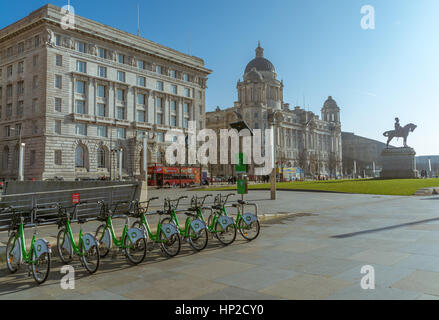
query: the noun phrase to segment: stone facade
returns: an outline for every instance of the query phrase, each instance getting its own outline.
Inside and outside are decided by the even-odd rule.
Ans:
[[[182,53],[145,39],[75,15],[75,28],[64,30],[61,25],[63,16],[59,7],[47,5],[31,13],[28,17],[0,30],[0,149],[1,154],[0,178],[15,179],[18,175],[18,141],[25,143],[24,174],[26,179],[49,179],[62,176],[65,180],[84,178],[117,177],[118,150],[123,150],[123,177],[138,177],[142,175],[142,140],[145,133],[148,137],[148,163],[163,163],[165,147],[164,138],[166,130],[172,129],[185,134],[189,121],[196,121],[199,130],[204,127],[205,105],[205,93],[207,77],[212,71],[204,67],[202,59]]]
[[[281,168],[291,167],[302,168],[307,176],[318,175],[336,176],[342,174],[342,150],[341,133],[340,110],[335,101],[330,97],[326,100],[321,111],[321,119],[316,115],[297,106],[293,109],[283,101],[283,82],[278,80],[273,64],[268,60],[264,58],[263,49],[259,44],[256,50],[256,56],[247,66],[244,73],[243,80],[237,82],[238,100],[233,107],[223,110],[219,109],[206,113],[206,127],[219,132],[220,129],[229,129],[229,124],[242,117],[252,129],[269,129],[274,122],[276,147],[276,167]],[[227,176],[234,175],[233,166],[227,165],[212,165],[210,170],[213,175],[220,176]],[[254,168],[250,167],[250,176]]]
[[[375,161],[375,170],[378,171],[382,170],[383,160],[381,153],[386,148],[386,144],[382,142],[356,135],[350,132],[342,132],[343,165],[345,175],[352,175],[354,167],[354,160],[356,163],[357,174],[363,175],[364,171],[371,176],[373,175],[373,164]]]

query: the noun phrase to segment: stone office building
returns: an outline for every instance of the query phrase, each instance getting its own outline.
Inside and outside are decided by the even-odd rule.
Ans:
[[[122,149],[123,158],[122,165],[124,177],[138,177],[142,175],[143,134],[148,133],[148,163],[163,163],[165,146],[164,135],[167,130],[174,129],[185,132],[189,121],[196,121],[199,129],[203,127],[205,111],[205,93],[207,77],[212,71],[204,67],[202,59],[182,53],[151,41],[76,15],[74,29],[63,29],[61,8],[51,5],[46,5],[15,23],[0,30],[0,178],[16,179],[18,175],[19,141],[25,143],[24,169],[25,179],[51,179],[59,176],[65,179],[118,177],[118,152]]]
[[[276,166],[282,172],[284,168],[301,168],[307,176],[325,175],[334,177],[342,173],[342,151],[340,109],[335,101],[330,97],[325,101],[321,110],[321,118],[312,112],[303,109],[297,106],[293,110],[283,99],[283,92],[284,86],[283,82],[278,80],[275,68],[271,62],[264,57],[264,50],[259,44],[256,50],[256,57],[248,63],[244,71],[243,80],[237,82],[238,100],[233,107],[223,110],[217,108],[214,112],[206,112],[206,127],[219,132],[220,129],[228,129],[231,122],[236,122],[241,116],[252,129],[269,129],[274,119],[276,150]],[[227,165],[210,166],[213,176],[229,176],[234,175],[233,166]],[[249,175],[253,174],[253,169],[251,165]]]

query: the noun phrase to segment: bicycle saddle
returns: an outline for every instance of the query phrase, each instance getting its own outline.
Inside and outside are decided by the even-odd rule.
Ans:
[[[242,200],[238,200],[237,202],[242,205],[245,204],[247,204],[247,202]]]
[[[219,205],[216,205],[212,206],[212,209],[221,210],[221,206]]]

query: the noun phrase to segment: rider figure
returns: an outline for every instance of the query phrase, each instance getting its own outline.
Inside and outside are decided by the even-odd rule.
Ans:
[[[398,134],[401,128],[399,121],[399,118],[395,118],[395,132]]]

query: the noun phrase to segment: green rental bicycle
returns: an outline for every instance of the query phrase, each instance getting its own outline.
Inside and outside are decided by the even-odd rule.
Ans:
[[[174,224],[164,223],[159,219],[157,225],[155,234],[151,229],[146,217],[154,215],[168,215],[171,213],[160,210],[155,212],[148,212],[149,205],[151,201],[160,199],[155,197],[143,202],[134,201],[132,206],[131,215],[137,219],[132,226],[143,229],[146,233],[147,237],[150,241],[147,242],[148,247],[148,251],[152,251],[156,245],[160,245],[161,250],[169,257],[174,257],[180,252],[181,246],[181,239],[178,230]]]
[[[184,241],[187,241],[190,245],[195,251],[200,251],[207,247],[208,241],[208,234],[206,225],[204,221],[199,218],[197,213],[194,213],[189,211],[183,210],[185,215],[187,216],[184,227],[180,226],[176,213],[180,200],[189,198],[186,196],[182,196],[175,200],[171,200],[168,198],[165,199],[165,210],[170,214],[170,218],[165,218],[162,220],[162,224],[169,223],[175,224],[176,227]]]
[[[126,257],[131,263],[136,265],[142,262],[145,258],[147,249],[146,234],[142,229],[135,227],[128,229],[129,220],[129,216],[124,214],[114,215],[113,214],[117,209],[118,205],[130,203],[126,201],[120,201],[113,204],[114,209],[111,209],[109,205],[105,204],[104,201],[99,201],[100,208],[100,212],[98,220],[105,222],[96,229],[96,236],[99,242],[99,251],[102,258],[106,257],[111,249],[113,244],[119,249],[124,251]],[[112,218],[125,218],[125,224],[120,239],[116,238]]]
[[[232,204],[231,206],[237,209],[237,213],[236,218],[234,222],[235,227],[237,228],[244,239],[251,241],[257,238],[259,234],[260,230],[260,226],[259,221],[257,214],[257,206],[256,204],[241,200],[238,200],[237,203]],[[226,208],[226,204],[228,197],[235,195],[231,193],[229,193],[224,200],[222,195],[218,194],[215,199],[215,206],[211,207],[215,210],[214,213],[219,214],[223,216],[228,216]],[[250,213],[243,213],[246,205],[254,206],[256,209],[256,214]]]
[[[28,275],[32,274],[35,280],[39,285],[45,282],[50,272],[51,252],[51,245],[47,240],[43,239],[36,240],[37,230],[37,224],[45,221],[42,219],[36,219],[36,213],[37,207],[32,208],[29,213],[34,224],[27,224],[26,227],[34,227],[34,232],[29,251],[26,250],[24,231],[25,226],[24,221],[23,212],[16,207],[8,207],[0,211],[1,214],[6,213],[12,213],[12,219],[8,232],[9,238],[6,250],[6,257],[7,267],[11,273],[17,272],[22,264],[25,263],[29,265]]]
[[[98,269],[100,261],[98,240],[90,233],[83,234],[82,225],[88,221],[88,219],[82,218],[77,218],[76,220],[80,226],[79,238],[78,243],[75,242],[71,226],[71,222],[75,222],[75,220],[71,220],[71,215],[74,219],[77,215],[77,209],[79,205],[85,204],[88,202],[83,201],[68,207],[62,207],[59,203],[54,206],[58,209],[58,218],[57,222],[59,231],[57,237],[57,245],[58,253],[62,262],[66,264],[70,263],[73,259],[73,255],[79,256],[80,261],[86,270],[91,274],[95,273]],[[72,214],[67,210],[73,208]]]
[[[208,229],[210,233],[215,235],[218,240],[222,244],[227,246],[234,242],[236,238],[237,230],[235,223],[231,217],[227,216],[225,209],[225,205],[229,197],[235,194],[228,194],[224,199],[219,193],[215,198],[214,205],[210,208],[212,212],[209,216],[207,224]]]

